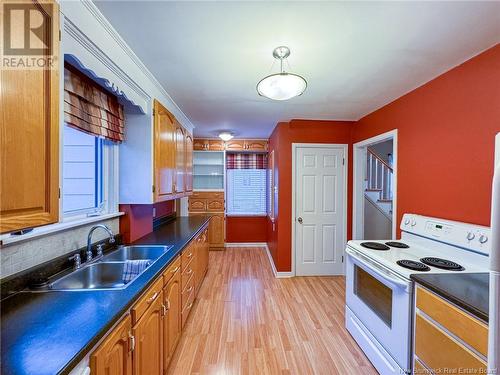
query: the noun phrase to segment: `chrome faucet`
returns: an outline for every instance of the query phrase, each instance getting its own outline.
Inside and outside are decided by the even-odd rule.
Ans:
[[[104,229],[109,235],[109,240],[107,241],[111,244],[115,242],[114,235],[110,228],[105,225],[101,224],[100,224],[93,226],[90,230],[88,234],[87,243],[86,258],[86,262],[90,262],[91,261],[93,257],[91,240],[93,232],[97,229],[100,228]],[[97,248],[97,255],[96,253],[97,258],[99,258],[103,256],[103,254],[102,245],[98,245]]]

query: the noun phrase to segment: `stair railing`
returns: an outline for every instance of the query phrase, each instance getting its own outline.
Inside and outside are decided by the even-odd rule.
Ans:
[[[393,169],[390,165],[369,149],[367,149],[367,170],[366,174],[367,178],[367,190],[380,191],[380,200],[392,200]]]

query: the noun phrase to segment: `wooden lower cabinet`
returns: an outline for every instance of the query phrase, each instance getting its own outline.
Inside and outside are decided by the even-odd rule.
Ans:
[[[122,375],[132,375],[132,331],[131,315],[127,315],[108,336],[96,351],[90,356],[90,362],[91,374]]]
[[[212,215],[210,222],[209,229],[209,238],[210,248],[219,249],[224,248],[225,238],[225,215],[222,213],[217,213]]]
[[[181,253],[152,284],[137,301],[123,319],[104,339],[90,357],[91,375],[163,375],[167,370],[180,338],[183,327],[191,310],[198,291],[208,268],[208,227],[205,226],[197,236],[185,247]]]
[[[162,374],[164,366],[163,359],[163,314],[164,314],[162,293],[160,293],[152,303],[148,309],[131,331],[135,341],[135,346],[133,349],[133,366],[135,375],[150,374]]]
[[[181,302],[181,274],[179,268],[164,288],[163,293],[163,303],[165,307],[165,312],[163,328],[163,347],[164,351],[163,356],[163,363],[164,371],[166,371],[173,355],[181,334],[182,327],[181,322],[181,311],[182,307]]]

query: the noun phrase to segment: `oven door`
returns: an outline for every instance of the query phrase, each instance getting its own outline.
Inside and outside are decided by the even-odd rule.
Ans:
[[[378,342],[403,369],[410,369],[410,347],[411,285],[410,281],[401,278],[358,253],[348,248],[347,253],[346,278],[346,304]]]

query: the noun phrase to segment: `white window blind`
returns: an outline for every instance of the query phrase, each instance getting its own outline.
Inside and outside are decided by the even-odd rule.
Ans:
[[[63,189],[62,193],[63,209],[64,214],[69,214],[89,212],[98,208],[102,201],[102,140],[96,137],[70,127],[65,125],[63,133]]]
[[[227,169],[227,213],[241,215],[266,215],[266,169]]]

